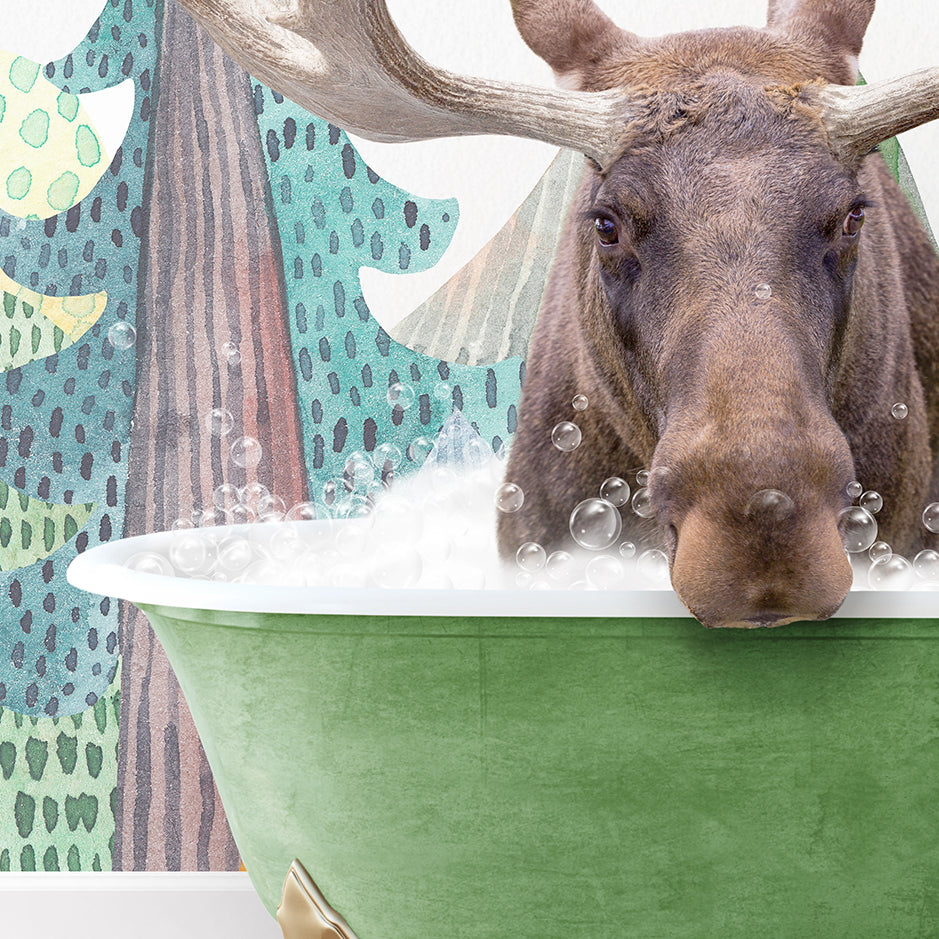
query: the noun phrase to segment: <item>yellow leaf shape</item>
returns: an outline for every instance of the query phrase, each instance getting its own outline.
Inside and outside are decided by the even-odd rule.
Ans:
[[[111,159],[86,110],[76,96],[60,90],[42,77],[40,64],[9,52],[0,51],[0,202],[0,209],[16,217],[44,219],[65,211],[78,202],[92,189],[108,166]]]
[[[100,318],[107,304],[107,294],[104,290],[95,294],[58,297],[44,295],[17,283],[0,270],[0,373],[58,352],[80,339]]]

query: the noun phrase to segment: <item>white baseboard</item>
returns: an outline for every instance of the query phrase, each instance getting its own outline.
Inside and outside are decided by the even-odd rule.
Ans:
[[[283,939],[280,927],[264,908],[244,872],[165,872],[78,872],[0,873],[0,931],[5,939],[199,939]]]

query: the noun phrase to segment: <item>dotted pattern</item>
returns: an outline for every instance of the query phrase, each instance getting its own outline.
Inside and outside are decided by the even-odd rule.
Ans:
[[[58,88],[40,74],[41,64],[9,52],[0,51],[0,209],[18,216],[43,219],[70,208],[91,190],[107,166],[107,155],[87,113],[76,96]]]
[[[65,718],[34,718],[0,707],[0,871],[110,870],[115,825],[114,818],[120,691],[113,687],[91,710]]]
[[[0,481],[0,570],[12,570],[25,567],[44,559],[74,537],[87,521],[95,507],[94,503],[77,506],[58,506],[28,497]]]
[[[74,297],[47,297],[16,284],[0,271],[0,307],[3,311],[0,317],[0,371],[7,371],[59,352],[73,344],[99,319],[107,304],[107,294],[103,291],[97,294]]]
[[[0,211],[0,268],[11,281],[51,298],[107,293],[107,307],[98,320],[73,345],[0,374],[0,480],[29,497],[60,506],[96,506],[76,536],[40,561],[20,570],[0,572],[0,599],[5,613],[0,636],[0,706],[30,715],[59,717],[92,707],[108,689],[118,667],[118,605],[73,588],[66,582],[65,569],[76,553],[122,534],[129,434],[134,394],[135,349],[117,351],[107,340],[107,330],[119,319],[145,330],[136,320],[144,174],[149,127],[151,81],[156,58],[157,0],[108,0],[79,49],[42,69],[44,79],[72,95],[98,90],[132,79],[136,87],[135,111],[123,143],[93,189],[73,208],[44,220],[15,218]]]
[[[416,436],[434,436],[455,407],[460,408],[480,434],[497,448],[514,430],[523,366],[520,359],[509,359],[490,368],[455,364],[423,356],[392,340],[371,315],[362,296],[358,271],[363,265],[402,275],[427,269],[438,260],[451,239],[459,213],[455,200],[423,200],[392,186],[367,167],[342,130],[315,118],[261,85],[255,85],[255,105],[273,193],[274,209],[280,232],[306,462],[314,496],[329,481],[341,478],[350,452],[371,451],[384,442],[396,443],[403,451]],[[388,404],[388,387],[399,382],[413,393],[413,405]]]

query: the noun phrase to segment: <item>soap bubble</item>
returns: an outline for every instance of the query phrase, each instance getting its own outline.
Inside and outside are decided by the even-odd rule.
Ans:
[[[289,508],[286,514],[287,521],[315,520],[320,517],[320,513],[315,503],[310,501],[304,501],[295,504]]]
[[[916,554],[912,563],[914,571],[920,579],[933,583],[939,582],[939,552],[932,549],[925,549]]]
[[[420,436],[411,441],[407,448],[407,455],[408,459],[421,465],[433,450],[435,445],[432,439],[425,436]]]
[[[375,480],[375,467],[367,454],[362,451],[353,451],[346,459],[343,471],[343,484],[346,492],[367,492]]]
[[[864,489],[860,482],[855,480],[849,483],[846,487],[846,492],[850,499],[855,499],[862,495]]]
[[[256,520],[257,516],[256,511],[251,507],[242,503],[233,506],[229,511],[229,515],[233,524],[247,524]]]
[[[623,478],[613,476],[608,478],[601,484],[599,492],[601,497],[616,507],[621,507],[629,501],[630,493],[630,488],[628,483]]]
[[[577,566],[574,558],[568,551],[558,550],[551,553],[547,558],[545,566],[546,573],[551,580],[560,585],[568,585],[576,578]]]
[[[398,469],[403,459],[403,453],[397,445],[387,442],[376,447],[372,454],[372,461],[377,470],[381,473],[385,471],[389,465],[393,471]]]
[[[109,342],[116,350],[126,350],[132,347],[136,343],[137,335],[136,331],[133,325],[123,320],[119,320],[110,326],[107,336]]]
[[[621,585],[624,574],[623,565],[619,559],[611,555],[601,554],[590,559],[586,566],[585,573],[588,583],[598,589],[605,590]]]
[[[399,382],[396,382],[389,385],[386,395],[386,399],[388,404],[393,407],[399,407],[406,410],[412,406],[415,400],[415,393],[412,388]]]
[[[270,494],[261,497],[258,501],[257,510],[259,521],[279,521],[286,517],[287,507],[284,500],[281,497],[274,494]]]
[[[372,507],[366,495],[359,493],[351,493],[345,495],[334,504],[333,513],[337,519],[360,519],[370,517]]]
[[[559,450],[563,452],[571,452],[579,446],[582,440],[582,434],[580,428],[571,422],[567,421],[562,421],[553,428],[551,436],[554,446]]]
[[[636,480],[637,484],[641,487],[647,487],[650,475],[649,470],[641,470],[636,473]]]
[[[237,504],[241,501],[239,488],[233,484],[227,483],[223,483],[216,488],[213,493],[213,503],[215,507],[223,510],[229,505],[233,505]]]
[[[935,533],[939,533],[939,502],[935,502],[927,505],[922,514],[922,520],[925,527],[930,531]]]
[[[876,540],[878,528],[876,520],[867,510],[858,506],[854,506],[843,509],[838,515],[838,527],[846,551],[850,553],[857,553],[868,550]]]
[[[250,542],[244,538],[238,537],[230,537],[221,542],[218,547],[216,563],[218,567],[230,575],[240,573],[254,560],[254,552]]]
[[[420,554],[413,545],[392,544],[385,547],[373,561],[371,567],[371,576],[377,586],[384,588],[412,588],[420,578],[423,564]]]
[[[793,501],[787,494],[775,489],[765,489],[757,492],[748,502],[745,509],[745,514],[749,517],[757,517],[772,522],[778,523],[784,521],[795,513],[795,505]]]
[[[181,573],[189,575],[208,572],[214,557],[214,551],[210,552],[206,536],[195,532],[184,532],[173,539],[170,545],[168,553],[170,562]]]
[[[569,521],[569,526],[572,536],[578,545],[589,550],[602,550],[614,544],[622,531],[622,520],[619,512],[615,506],[603,499],[593,498],[580,502],[572,511]]]
[[[892,552],[890,545],[882,541],[877,541],[869,547],[868,555],[873,562],[890,556]]]
[[[170,527],[173,531],[188,529],[195,527],[191,518],[178,518],[173,521]]]
[[[173,566],[166,557],[156,552],[138,552],[128,558],[124,565],[128,569],[141,573],[165,576],[173,576],[175,572]]]
[[[872,514],[877,514],[881,509],[883,505],[883,500],[881,495],[875,491],[870,490],[862,494],[858,501],[859,506],[864,508]]]
[[[495,505],[498,510],[505,513],[513,513],[518,511],[522,506],[524,502],[524,493],[520,487],[514,483],[508,482],[503,484],[497,489],[495,497]]]
[[[205,418],[205,424],[206,428],[211,435],[221,437],[227,435],[232,429],[234,425],[234,418],[230,411],[223,408],[215,408],[208,412]]]
[[[526,542],[519,547],[516,553],[516,562],[519,568],[527,572],[535,572],[541,570],[545,566],[547,559],[547,554],[544,548],[539,544],[535,542]]]
[[[228,341],[220,345],[219,350],[222,356],[227,362],[229,367],[236,368],[241,364],[241,355],[238,344],[232,341]]]
[[[619,546],[618,551],[622,559],[631,560],[637,554],[637,548],[635,544],[629,541],[624,541]]]
[[[907,559],[899,555],[891,554],[890,557],[880,559],[872,564],[868,572],[868,583],[871,588],[878,590],[908,590],[912,585],[915,577],[913,567]]]
[[[514,579],[516,587],[523,589],[527,589],[531,588],[535,580],[534,575],[524,570],[518,570]]]
[[[253,468],[259,464],[262,456],[262,447],[256,439],[249,436],[243,436],[234,440],[230,446],[229,455],[230,460],[236,465],[243,468]]]
[[[766,283],[761,283],[756,286],[754,292],[756,297],[761,300],[769,299],[772,295],[772,286]]]
[[[653,505],[649,496],[648,488],[639,488],[633,495],[631,505],[634,512],[641,517],[648,518],[655,515],[655,510]]]
[[[661,549],[649,549],[641,554],[637,562],[637,570],[644,578],[654,583],[663,583],[669,580],[669,567],[667,555]]]
[[[908,415],[908,407],[905,403],[897,402],[891,407],[891,416],[898,420],[905,419]]]
[[[572,400],[572,405],[575,410],[580,411],[585,411],[589,404],[589,400],[586,395],[580,394],[576,394]]]
[[[452,399],[453,391],[452,385],[445,381],[440,381],[435,384],[432,394],[435,399],[442,401],[448,401]]]

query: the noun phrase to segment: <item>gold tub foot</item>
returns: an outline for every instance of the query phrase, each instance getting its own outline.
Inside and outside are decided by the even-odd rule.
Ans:
[[[299,860],[294,860],[285,879],[282,899],[277,911],[277,918],[285,939],[358,939],[340,914],[333,910]]]

